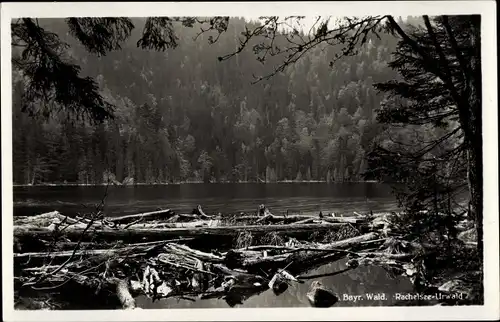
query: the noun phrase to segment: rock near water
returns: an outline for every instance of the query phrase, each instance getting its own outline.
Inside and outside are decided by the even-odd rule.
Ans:
[[[311,305],[315,307],[330,307],[338,302],[338,298],[334,293],[334,292],[325,287],[322,283],[318,281],[314,281],[311,285],[309,290],[306,295]]]

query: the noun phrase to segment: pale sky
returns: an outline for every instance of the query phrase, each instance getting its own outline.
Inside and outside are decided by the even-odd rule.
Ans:
[[[321,23],[330,18],[329,27],[332,27],[337,17],[331,16],[320,16],[322,17],[314,16],[306,16],[300,20],[299,24],[298,22],[297,24],[297,19],[291,19],[290,22],[293,28],[294,27],[295,27],[300,30],[301,28],[306,33],[308,33],[312,26],[315,26],[316,28],[321,25]],[[247,20],[259,21],[259,17],[257,16],[242,16]],[[318,22],[316,24],[316,22],[318,18],[320,18]]]
[[[325,21],[329,19],[328,27],[331,29],[335,26],[337,19],[344,17],[342,16],[306,16],[300,20],[299,24],[296,19],[291,19],[290,22],[291,24],[293,21],[292,27],[296,27],[298,30],[302,29],[306,34],[310,31],[313,26],[317,28]],[[259,21],[259,16],[242,16],[247,20]],[[406,17],[401,17],[405,20],[406,20]],[[396,16],[396,18],[400,16]],[[279,21],[283,21],[282,19]]]

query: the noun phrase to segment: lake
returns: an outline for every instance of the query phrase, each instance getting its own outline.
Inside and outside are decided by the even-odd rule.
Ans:
[[[159,207],[172,209],[178,212],[189,212],[199,204],[207,214],[223,213],[255,212],[259,204],[265,204],[273,213],[278,214],[288,211],[292,213],[304,213],[334,212],[349,215],[356,212],[397,210],[397,204],[389,186],[375,183],[293,183],[263,184],[243,183],[241,184],[196,184],[137,186],[117,186],[109,187],[104,212],[109,216],[125,215],[155,210]],[[309,307],[306,294],[312,281],[319,280],[336,292],[341,300],[334,306],[385,306],[398,305],[398,301],[395,297],[396,293],[412,292],[413,286],[407,278],[393,276],[382,267],[364,266],[337,274],[308,280],[303,284],[293,284],[283,293],[278,296],[269,290],[245,300],[236,307]],[[106,188],[101,186],[49,186],[14,187],[14,215],[32,215],[55,210],[70,215],[91,210],[103,198]],[[144,308],[222,308],[230,306],[224,299],[212,299],[191,301],[172,298],[154,301],[140,296],[137,300],[137,306]],[[320,267],[306,274],[311,275],[326,274],[345,270],[345,260],[339,260]],[[342,301],[344,295],[364,295],[358,302]],[[386,300],[371,300],[365,296],[368,294],[385,294]]]
[[[158,208],[169,208],[181,213],[190,213],[197,205],[201,205],[207,214],[223,213],[255,212],[260,204],[265,204],[274,214],[281,214],[285,212],[309,214],[321,211],[349,214],[353,212],[397,210],[397,204],[389,186],[376,183],[290,183],[264,184],[252,183],[220,184],[204,184],[157,185],[145,186],[109,186],[104,210],[107,216],[116,216],[156,210]],[[102,199],[107,188],[103,186],[31,186],[27,187],[14,187],[14,215],[32,215],[55,210],[68,215],[91,211]]]

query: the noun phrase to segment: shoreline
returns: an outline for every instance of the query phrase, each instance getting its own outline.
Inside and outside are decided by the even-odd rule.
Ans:
[[[436,290],[436,300],[422,305],[477,305],[485,302],[480,292],[481,268],[463,264],[475,260],[474,246],[461,239],[462,243],[454,245],[453,249],[442,249],[444,254],[457,253],[456,261],[442,268],[438,265],[423,268],[412,263],[415,256],[435,256],[433,252],[421,252],[423,245],[409,240],[408,235],[391,224],[393,215],[382,213],[343,217],[333,216],[322,217],[297,215],[287,216],[274,215],[262,204],[263,213],[238,217],[207,216],[199,206],[199,214],[177,214],[168,209],[112,218],[108,216],[106,222],[91,221],[87,218],[65,216],[55,211],[32,217],[18,218],[14,234],[17,240],[14,262],[19,264],[30,258],[30,266],[24,266],[14,278],[14,284],[18,287],[47,267],[41,263],[48,257],[55,254],[59,262],[66,261],[68,269],[76,276],[87,272],[95,260],[104,261],[102,254],[109,253],[111,257],[129,261],[123,265],[137,265],[137,258],[127,257],[131,249],[149,250],[140,258],[159,263],[153,267],[138,268],[142,274],[129,275],[130,284],[123,278],[103,279],[100,274],[106,274],[108,267],[96,266],[95,278],[100,279],[104,289],[111,291],[99,297],[103,302],[113,296],[119,301],[104,309],[124,309],[145,308],[139,298],[151,298],[149,274],[156,273],[159,281],[155,292],[162,298],[176,298],[191,294],[206,294],[209,289],[216,290],[218,296],[229,293],[221,281],[237,274],[245,278],[236,279],[232,282],[247,291],[240,304],[251,297],[258,297],[262,291],[295,281],[303,283],[310,279],[339,274],[358,267],[385,266],[390,265],[397,270],[394,277],[406,278],[414,287],[421,287],[423,292]],[[41,292],[31,295],[22,295],[17,291],[17,309],[24,310],[39,305],[46,309],[69,308],[73,305],[81,305],[78,298],[70,297],[75,288],[86,294],[95,294],[95,285],[85,278],[71,280],[71,287],[53,294]],[[56,252],[45,244],[29,242],[33,238],[51,237],[57,224],[63,224],[63,220],[69,220],[64,230],[65,242],[61,242]],[[346,258],[345,268],[325,275],[310,275],[312,271]],[[71,260],[75,252],[86,257],[85,266],[77,268]],[[161,288],[162,284],[169,285],[182,277],[189,282],[182,288]],[[249,283],[262,277],[261,270],[265,276],[273,276],[273,284]],[[47,276],[48,285],[57,285],[65,275]],[[175,273],[174,278],[157,272],[166,269]],[[89,226],[95,226],[94,234],[83,237]],[[115,248],[116,240],[126,240],[127,245]],[[284,265],[287,269],[285,277],[276,277]],[[194,257],[201,267],[195,266],[188,260],[188,256]],[[101,241],[97,244],[93,239],[96,232],[100,234]],[[315,291],[311,283],[308,290],[304,289],[299,294]],[[200,272],[220,278],[208,280]],[[229,260],[239,271],[224,265]],[[212,296],[198,296],[197,303]],[[432,299],[428,296],[421,299],[400,299],[406,301]],[[81,241],[90,248],[78,249]],[[114,222],[115,229],[106,229],[107,225]],[[429,276],[434,278],[421,280],[419,276]],[[396,252],[400,247],[404,247],[405,252]],[[192,280],[199,283],[194,287],[190,284]],[[471,229],[464,226],[463,233]],[[395,231],[387,235],[387,229]],[[91,305],[87,309],[99,309]],[[235,259],[231,254],[240,254]],[[347,226],[355,229],[346,231]],[[402,291],[405,296],[411,293]]]
[[[178,185],[201,184],[258,184],[260,185],[273,184],[306,183],[308,184],[315,183],[341,184],[360,183],[370,183],[391,184],[386,182],[380,182],[375,180],[371,180],[361,181],[363,180],[351,181],[328,182],[325,180],[312,180],[308,181],[304,180],[300,181],[290,180],[282,180],[284,181],[270,182],[240,181],[241,182],[214,182],[192,181],[183,182],[165,183],[146,183],[124,184],[120,184],[112,183],[108,185],[112,186],[124,187],[147,186],[165,186]],[[18,187],[96,187],[107,186],[106,183],[85,184],[73,183],[45,183],[41,184],[15,184],[11,185],[15,188]]]

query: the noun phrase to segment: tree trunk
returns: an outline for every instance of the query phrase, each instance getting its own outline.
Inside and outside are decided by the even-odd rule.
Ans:
[[[336,229],[341,227],[345,224],[335,223],[326,223],[322,224],[288,225],[261,225],[239,226],[211,227],[181,228],[153,229],[100,229],[90,230],[82,237],[83,228],[67,228],[60,234],[72,239],[81,237],[85,240],[93,239],[102,240],[121,240],[125,241],[142,240],[160,240],[174,236],[178,237],[181,236],[200,237],[207,236],[221,237],[226,236],[236,236],[242,232],[251,232],[254,236],[263,235],[272,232],[280,233],[289,236],[295,236],[310,232]],[[22,227],[14,227],[14,236],[20,240],[31,237],[48,237],[53,235],[55,232],[47,228],[34,228],[26,229]]]
[[[64,261],[70,258],[76,259],[82,257],[90,258],[91,257],[107,259],[113,257],[126,256],[129,258],[140,256],[149,250],[155,248],[155,245],[145,245],[141,246],[127,246],[122,248],[110,249],[104,249],[84,250],[84,249],[73,251],[73,250],[54,252],[36,252],[14,253],[14,262],[17,264],[26,263],[30,263],[31,266],[38,264],[38,262],[43,261],[47,259],[51,259],[51,263],[55,265]]]
[[[272,215],[267,217],[257,216],[239,216],[234,218],[235,221],[245,221],[256,220],[272,222],[277,222],[284,221],[287,223],[296,223],[307,219],[310,220],[320,220],[325,221],[331,223],[344,223],[359,224],[365,222],[366,220],[365,218],[357,217],[333,217],[325,216],[321,218],[318,216],[296,215],[288,216]]]
[[[167,209],[165,210],[161,210],[157,211],[138,214],[107,218],[107,221],[119,224],[124,224],[133,222],[142,219],[151,220],[158,219],[162,219],[170,217],[174,215],[174,213],[171,209]]]
[[[482,259],[483,247],[483,179],[482,138],[482,102],[481,98],[482,92],[481,61],[480,26],[481,16],[473,16],[471,19],[471,33],[470,42],[475,51],[470,60],[470,65],[471,73],[469,80],[468,88],[469,92],[467,97],[469,109],[467,123],[469,135],[468,142],[468,153],[467,157],[469,186],[470,191],[471,209],[471,215],[474,220],[477,232],[478,248]]]
[[[214,227],[219,225],[219,220],[197,220],[195,221],[184,222],[162,223],[142,223],[140,222],[131,226],[127,229],[134,229],[138,228],[143,229],[148,229],[171,228],[187,228],[210,227]],[[182,216],[178,217],[182,219]]]
[[[233,251],[233,254],[238,253],[243,256],[238,256],[242,261],[241,265],[246,268],[253,271],[261,269],[265,269],[271,267],[283,267],[291,263],[290,270],[295,271],[299,271],[304,270],[304,266],[313,265],[319,260],[323,260],[332,256],[336,256],[340,254],[344,255],[346,254],[341,250],[359,245],[363,242],[374,240],[379,236],[375,233],[369,233],[367,234],[327,244],[318,245],[315,250],[300,250],[300,247],[297,252],[292,252],[271,256],[257,256],[256,251]]]
[[[218,263],[223,261],[223,257],[210,253],[208,253],[194,249],[184,245],[170,243],[164,246],[166,251],[182,256],[187,257],[193,257],[203,261],[206,261],[214,263]]]
[[[123,309],[128,310],[135,309],[136,307],[136,303],[129,290],[128,284],[125,280],[121,280],[117,279],[115,283],[116,283],[116,293],[119,300],[122,305]]]

